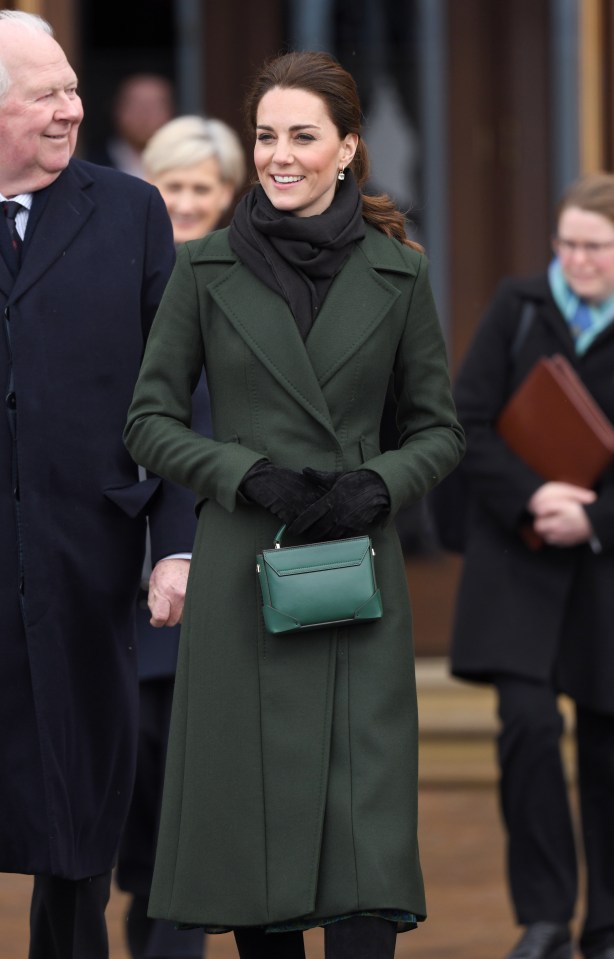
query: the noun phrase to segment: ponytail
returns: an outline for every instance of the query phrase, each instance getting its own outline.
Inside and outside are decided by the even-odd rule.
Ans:
[[[363,192],[363,188],[369,177],[370,169],[368,154],[364,141],[360,137],[355,155],[350,165],[362,195],[363,213],[364,220],[388,236],[420,252],[424,252],[424,247],[407,236],[406,229],[407,219],[386,194],[370,195]]]

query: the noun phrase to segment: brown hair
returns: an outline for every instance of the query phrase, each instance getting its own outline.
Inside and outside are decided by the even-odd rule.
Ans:
[[[595,213],[605,217],[614,224],[614,174],[601,171],[584,175],[570,184],[564,192],[556,208],[556,222],[568,207],[577,207],[585,211]]]
[[[325,104],[329,115],[342,139],[349,133],[358,134],[358,147],[350,165],[362,196],[364,219],[385,234],[419,251],[423,251],[423,246],[408,238],[405,230],[406,218],[386,194],[374,196],[363,193],[363,188],[369,177],[370,168],[367,148],[360,135],[362,113],[356,84],[351,74],[342,67],[335,58],[326,53],[308,51],[286,53],[267,60],[254,80],[245,101],[245,118],[249,129],[255,133],[258,106],[263,96],[273,88],[290,88],[304,90],[318,96]]]

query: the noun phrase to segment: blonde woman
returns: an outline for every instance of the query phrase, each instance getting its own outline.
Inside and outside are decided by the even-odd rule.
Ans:
[[[244,152],[238,135],[224,122],[195,115],[187,115],[173,119],[158,130],[149,141],[142,158],[146,178],[159,189],[171,218],[176,244],[199,238],[213,230],[231,206],[245,179],[245,161]]]

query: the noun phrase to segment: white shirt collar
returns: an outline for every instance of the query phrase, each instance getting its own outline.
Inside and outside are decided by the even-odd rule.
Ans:
[[[23,194],[19,194],[9,198],[10,199],[19,202],[23,206],[30,212],[32,204],[33,198],[33,193],[25,193]],[[0,193],[0,201],[4,201],[9,199]]]

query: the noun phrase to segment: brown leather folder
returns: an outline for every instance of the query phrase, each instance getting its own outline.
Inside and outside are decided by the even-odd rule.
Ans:
[[[592,488],[604,470],[614,459],[614,425],[609,421],[563,355],[555,354],[541,359],[531,370],[504,407],[497,421],[497,431],[511,449],[545,480],[565,481],[586,488]]]
[[[564,481],[586,488],[592,488],[604,470],[614,459],[614,428],[565,358],[559,354],[541,359],[532,369],[505,405],[497,421],[497,431],[511,449],[528,465],[547,481]],[[519,531],[528,548],[535,550],[544,545],[541,538],[530,523]]]

